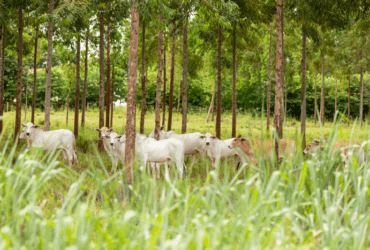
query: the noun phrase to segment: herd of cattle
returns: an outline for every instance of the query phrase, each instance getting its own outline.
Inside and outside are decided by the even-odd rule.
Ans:
[[[186,169],[184,162],[184,156],[196,156],[194,164],[198,162],[197,152],[204,161],[207,154],[210,159],[214,169],[222,159],[228,159],[235,156],[235,169],[241,163],[248,163],[257,164],[256,152],[264,153],[267,160],[273,154],[274,142],[254,139],[249,140],[240,136],[222,141],[209,133],[203,134],[199,133],[177,134],[173,131],[164,132],[163,127],[159,133],[159,140],[154,139],[154,131],[148,136],[136,132],[135,147],[136,155],[142,167],[145,166],[150,162],[153,174],[156,169],[158,179],[159,175],[160,164],[170,164],[174,162],[181,179]],[[61,150],[63,155],[63,161],[68,160],[70,165],[78,162],[76,152],[75,137],[71,130],[63,129],[51,131],[43,131],[40,127],[30,122],[23,125],[23,130],[18,138],[27,140],[27,147],[36,146],[42,147],[44,151],[55,150]],[[105,149],[109,156],[114,158],[115,168],[120,159],[124,165],[124,159],[126,139],[126,134],[120,135],[106,127],[94,130],[101,134]],[[360,163],[365,161],[365,155],[363,147],[357,144],[351,144],[339,142],[334,146],[334,152],[339,151],[341,155],[343,164],[347,164],[349,155],[355,154]],[[281,148],[285,151],[286,155],[293,155],[296,150],[295,140],[284,138],[280,140]],[[317,150],[323,146],[321,140],[314,140],[308,144],[302,153],[313,155]],[[284,154],[280,150],[278,159],[280,162]]]

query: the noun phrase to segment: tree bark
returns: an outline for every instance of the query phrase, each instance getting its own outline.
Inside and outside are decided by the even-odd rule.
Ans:
[[[181,91],[182,81],[180,85],[179,84],[178,98],[177,111],[177,115],[179,113],[180,103],[181,95]]]
[[[21,120],[21,104],[22,82],[22,69],[23,47],[23,30],[22,5],[20,4],[18,8],[18,57],[17,78],[16,99],[16,118],[15,125],[14,142],[18,144],[19,142],[18,135],[20,130]]]
[[[35,109],[36,91],[37,72],[37,54],[38,38],[38,34],[39,28],[37,25],[35,33],[35,37],[34,54],[34,77],[33,90],[32,103],[32,107],[31,122],[34,123]]]
[[[140,129],[140,133],[143,134],[144,134],[145,117],[146,109],[146,93],[147,95],[146,89],[146,85],[145,66],[145,22],[143,22],[142,31],[142,49],[141,68],[141,75],[142,95],[141,110]]]
[[[163,90],[162,107],[162,112],[163,110],[162,119],[162,125],[164,128],[165,124],[165,120],[166,102],[166,54],[165,47],[164,45],[163,54],[163,86]]]
[[[364,88],[363,79],[364,71],[363,69],[363,65],[361,65],[360,80],[360,107],[359,116],[360,124],[360,128],[362,128],[363,122],[363,86]],[[361,58],[362,60],[364,59],[363,50],[362,53]]]
[[[269,130],[270,122],[270,113],[271,91],[271,70],[272,52],[272,22],[270,25],[270,35],[269,50],[268,75],[268,80],[267,97],[267,130]]]
[[[1,54],[0,73],[0,116],[3,116],[4,108],[4,72],[5,54],[5,26],[6,25],[2,24],[1,43]],[[3,129],[3,121],[1,118],[0,123],[0,134],[2,133]]]
[[[76,57],[76,80],[75,99],[75,110],[74,131],[75,139],[79,138],[78,137],[79,119],[79,106],[80,86],[80,43],[81,37],[80,39],[80,34],[78,34],[76,48],[77,48]]]
[[[136,132],[135,134],[136,120],[136,92],[137,70],[138,53],[139,33],[139,13],[135,7],[135,0],[134,0],[132,5],[131,12],[131,27],[130,48],[128,74],[128,83],[127,106],[126,136],[125,158],[125,162],[127,175],[127,180],[128,184],[132,185],[132,171],[133,163],[135,152],[135,140]]]
[[[324,112],[325,94],[324,92],[325,88],[324,67],[325,60],[323,57],[322,64],[322,79],[321,94],[321,98],[320,103],[321,101],[320,108],[320,117],[322,125],[323,127],[324,125],[324,119],[325,115]]]
[[[337,77],[335,77],[336,88],[335,89],[335,106],[334,119],[333,117],[334,121],[335,122],[336,122],[336,118],[337,108]]]
[[[162,76],[163,58],[162,60],[163,46],[163,31],[160,26],[160,28],[159,27],[158,42],[158,63],[157,84],[156,94],[155,111],[155,139],[159,141],[160,121],[160,114],[161,96]],[[159,19],[159,23],[161,27],[163,21],[163,14],[160,14]]]
[[[110,88],[110,24],[108,21],[107,28],[107,68],[107,72],[106,97],[106,127],[110,127],[109,123],[110,121],[110,97],[111,93]]]
[[[316,126],[317,116],[317,74],[315,74],[315,100],[314,115],[314,120]]]
[[[302,144],[302,148],[303,150],[306,146],[306,34],[302,32],[302,73],[302,78],[301,97],[301,128]]]
[[[173,97],[174,85],[175,59],[175,53],[176,35],[175,36],[176,28],[176,22],[174,19],[173,24],[172,44],[171,57],[172,57],[171,64],[170,83],[169,101],[169,105],[168,122],[167,131],[170,131],[172,128],[172,122],[173,102]]]
[[[66,105],[66,127],[68,127],[68,117],[69,105],[68,101],[71,89],[71,86],[70,88],[67,95],[66,102],[65,107]]]
[[[89,26],[87,31],[86,38],[86,43],[85,48],[86,46],[85,59],[85,67],[84,80],[84,84],[82,102],[82,109],[81,126],[84,127],[85,125],[85,116],[86,102],[87,86],[88,68],[88,52],[89,46],[88,48],[89,34]]]
[[[51,89],[51,83],[52,63],[52,50],[53,40],[52,42],[53,34],[53,22],[50,21],[48,25],[48,47],[47,58],[46,79],[45,100],[45,105],[44,126],[44,131],[49,131],[50,129],[50,109]],[[50,0],[49,9],[49,14],[50,16],[53,12],[54,8],[54,0]]]
[[[277,44],[276,67],[275,77],[276,81],[275,88],[275,96],[274,119],[274,125],[279,138],[275,138],[275,147],[277,159],[279,159],[279,147],[278,140],[282,138],[283,124],[283,109],[282,105],[283,83],[283,77],[284,79],[283,70],[283,63],[284,59],[283,48],[283,29],[282,25],[283,21],[283,0],[277,0],[276,23]]]
[[[347,116],[348,124],[349,126],[350,120],[350,81],[351,79],[349,74],[348,89],[348,112]]]
[[[217,97],[216,126],[216,137],[221,140],[221,100],[222,76],[222,63],[221,59],[222,47],[222,29],[221,25],[219,25],[218,30],[218,51],[217,56],[218,54],[217,61]]]
[[[214,110],[214,104],[215,90],[215,86],[214,86],[212,94],[212,96],[209,110],[208,111],[206,122],[208,123],[209,119],[209,117],[211,110]]]
[[[113,109],[114,103],[113,105],[114,101],[114,65],[112,65],[112,71],[111,86],[111,117],[110,124],[112,128],[113,126]]]
[[[187,87],[188,61],[188,18],[186,15],[185,25],[184,23],[183,40],[183,71],[182,92],[182,134],[186,134],[187,124]]]
[[[236,84],[236,44],[236,24],[234,24],[233,39],[233,84],[232,82],[233,86],[232,108],[232,136],[233,138],[236,137],[236,111],[237,107]]]
[[[27,114],[28,98],[28,91],[29,93],[28,86],[28,78],[29,74],[27,69],[26,87],[26,95],[25,110],[25,114],[24,118],[25,122],[27,118]]]
[[[104,126],[104,17],[102,13],[100,13],[99,20],[100,37],[99,54],[99,60],[100,68],[99,73],[100,77],[99,82],[99,128],[105,127]],[[99,139],[98,144],[98,149],[101,153],[102,152],[104,151],[103,140]],[[100,139],[101,137],[101,133],[99,133],[99,137]]]

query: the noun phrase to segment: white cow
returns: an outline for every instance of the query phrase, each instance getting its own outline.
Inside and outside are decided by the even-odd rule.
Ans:
[[[111,156],[112,158],[112,150],[110,146],[110,141],[108,136],[109,136],[112,131],[113,133],[113,129],[110,129],[106,127],[102,127],[101,129],[95,129],[96,132],[101,133],[101,139],[102,137],[104,147],[106,151],[110,158]]]
[[[63,154],[63,160],[69,159],[69,165],[71,166],[73,162],[78,163],[77,156],[75,150],[75,137],[72,131],[64,129],[57,130],[51,131],[44,131],[36,125],[30,122],[26,124],[22,124],[25,130],[28,147],[35,146],[42,146],[44,151],[48,151],[53,149],[56,150],[62,150]],[[21,134],[22,138],[23,138],[22,132]]]
[[[235,149],[230,149],[229,146],[234,139],[234,138],[229,139],[225,140],[220,140],[216,137],[209,133],[207,133],[203,136],[198,137],[203,140],[203,142],[206,148],[207,154],[211,160],[213,168],[216,169],[216,167],[219,161],[223,159],[228,159],[233,156],[237,156],[235,160],[235,167],[237,170],[237,167],[240,162],[240,160],[244,161],[243,159]]]
[[[164,130],[164,126],[162,126],[159,132],[159,140],[168,139],[172,136],[176,134],[175,133],[174,131],[170,131],[166,132]],[[149,134],[148,138],[155,138],[155,129]]]
[[[202,139],[200,139],[201,136],[205,136],[203,134],[196,132],[197,133],[181,134],[174,134],[169,137],[171,138],[175,138],[180,140],[184,143],[185,147],[185,156],[190,156],[196,153],[198,151],[203,161],[204,161],[206,156],[206,149],[205,147]],[[195,160],[194,165],[198,162],[198,158],[197,155]]]
[[[174,161],[178,170],[180,178],[183,178],[183,170],[187,168],[185,166],[184,159],[185,147],[183,142],[175,138],[172,138],[158,141],[152,138],[145,138],[138,136],[135,141],[135,147],[137,154],[141,160],[141,165],[146,166],[147,162],[161,163],[165,163],[170,164]],[[159,178],[159,170],[157,166],[158,175]]]

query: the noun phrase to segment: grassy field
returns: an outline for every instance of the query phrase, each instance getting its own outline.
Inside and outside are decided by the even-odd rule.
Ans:
[[[79,163],[70,168],[61,162],[61,155],[44,154],[37,149],[26,150],[25,140],[17,148],[7,137],[12,135],[14,124],[14,112],[5,113],[5,132],[0,140],[0,249],[9,249],[213,249],[368,249],[370,245],[368,224],[370,217],[369,201],[370,164],[360,165],[352,158],[348,168],[343,167],[338,157],[332,157],[332,148],[325,148],[316,158],[304,157],[300,151],[292,157],[288,157],[277,167],[269,161],[259,160],[258,166],[245,165],[235,172],[232,162],[224,163],[214,172],[209,160],[191,167],[193,159],[186,159],[188,178],[179,181],[173,167],[169,173],[162,169],[162,179],[152,178],[150,172],[135,168],[133,186],[125,185],[125,171],[117,171],[115,175],[108,175],[113,161],[105,153],[99,154],[96,150],[98,135],[94,130],[98,123],[98,110],[87,111],[86,129],[80,131],[80,136],[77,141],[77,152]],[[307,141],[324,136],[337,141],[352,141],[361,142],[369,139],[369,126],[367,121],[361,130],[357,123],[334,125],[328,122],[322,128],[309,120],[307,126]],[[237,133],[245,136],[271,138],[271,132],[265,132],[266,121],[256,114],[238,114]],[[214,122],[205,123],[207,113],[196,113],[188,114],[188,132],[214,133]],[[69,126],[65,125],[65,112],[52,112],[51,119],[51,129],[68,128],[73,130],[73,113],[70,113]],[[116,108],[114,115],[113,129],[120,134],[124,131],[126,112],[124,108]],[[288,118],[283,136],[299,140],[300,122]],[[231,138],[231,114],[225,113],[222,117],[222,139]],[[146,135],[152,131],[154,124],[154,113],[149,112],[146,117]],[[181,129],[181,114],[175,114],[173,128],[178,134]],[[43,114],[38,112],[35,120],[37,125],[43,125]]]

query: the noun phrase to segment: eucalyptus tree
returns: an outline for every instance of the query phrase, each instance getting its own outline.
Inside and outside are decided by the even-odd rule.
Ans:
[[[131,24],[130,47],[130,51],[128,69],[128,76],[127,109],[126,132],[125,162],[126,167],[127,179],[128,184],[132,184],[132,176],[133,158],[135,154],[135,139],[136,117],[136,92],[137,70],[138,51],[139,35],[139,13],[137,8],[139,4],[134,0],[133,0],[131,10]]]
[[[0,117],[4,116],[3,115],[4,105],[4,78],[5,48],[5,26],[8,21],[9,21],[9,16],[8,18],[7,13],[5,5],[2,5],[0,11],[1,32],[1,48],[0,57],[1,55],[0,64]],[[3,119],[0,119],[0,134],[2,133],[3,127]]]

